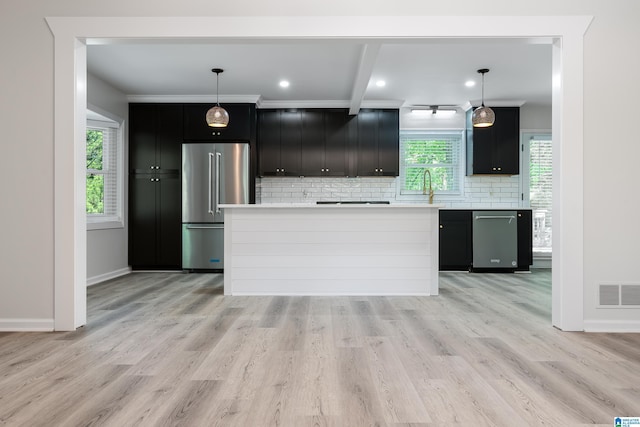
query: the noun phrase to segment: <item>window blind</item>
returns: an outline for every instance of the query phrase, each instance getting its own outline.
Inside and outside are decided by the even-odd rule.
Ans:
[[[87,131],[94,131],[100,134],[102,139],[101,152],[95,152],[101,148],[92,147],[92,152],[87,151],[87,174],[88,180],[98,177],[102,177],[102,209],[93,209],[90,215],[110,217],[115,217],[119,215],[118,171],[118,164],[120,145],[118,141],[119,130],[116,122],[115,124],[92,121],[88,123]],[[88,193],[87,198],[91,197]]]
[[[552,142],[550,136],[534,136],[530,138],[529,145],[529,184],[530,206],[533,211],[533,218],[534,222],[533,232],[534,234],[533,239],[534,251],[537,249],[551,249],[551,243],[553,218],[552,211]]]
[[[461,188],[460,162],[462,141],[462,131],[403,131],[400,135],[400,154],[401,158],[400,171],[402,185],[401,194],[409,194],[422,192],[425,170],[431,171],[432,187],[437,193],[459,193]]]

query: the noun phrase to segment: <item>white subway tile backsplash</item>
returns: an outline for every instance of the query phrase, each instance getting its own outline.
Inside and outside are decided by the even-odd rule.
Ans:
[[[350,178],[326,177],[302,178],[265,177],[256,179],[256,203],[314,203],[320,200],[381,200],[396,201],[396,179],[387,177],[372,177]],[[453,197],[449,200],[444,199],[440,200],[436,194],[435,202],[450,208],[517,208],[520,202],[519,197],[519,177],[481,176],[466,176],[464,180],[464,193],[458,197]],[[425,202],[421,199],[415,203]]]

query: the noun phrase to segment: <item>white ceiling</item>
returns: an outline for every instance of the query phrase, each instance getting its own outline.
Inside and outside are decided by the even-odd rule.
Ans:
[[[119,89],[134,99],[167,97],[172,99],[215,98],[215,77],[210,68],[219,67],[226,71],[220,75],[220,102],[255,99],[261,107],[295,106],[329,106],[358,108],[364,106],[464,105],[468,103],[479,105],[481,96],[480,76],[475,70],[486,67],[492,69],[485,77],[485,105],[530,104],[551,105],[551,46],[549,40],[515,39],[435,39],[384,40],[228,40],[110,41],[89,41],[87,53],[88,71]],[[277,84],[282,78],[291,82],[290,88],[284,89]],[[373,83],[379,79],[386,80],[386,86],[381,88]],[[469,79],[479,83],[471,88],[464,86]]]

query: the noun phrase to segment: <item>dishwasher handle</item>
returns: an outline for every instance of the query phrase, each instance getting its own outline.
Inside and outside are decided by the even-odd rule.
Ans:
[[[512,215],[476,215],[475,218],[476,220],[485,219],[508,219],[510,224],[512,220],[516,219],[516,217]]]

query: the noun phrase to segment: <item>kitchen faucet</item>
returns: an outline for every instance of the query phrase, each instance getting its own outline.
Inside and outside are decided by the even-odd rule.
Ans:
[[[427,195],[426,178],[427,173],[429,176],[429,204],[433,204],[433,202],[434,192],[432,188],[432,178],[429,169],[425,169],[425,171],[423,175],[423,195]]]

